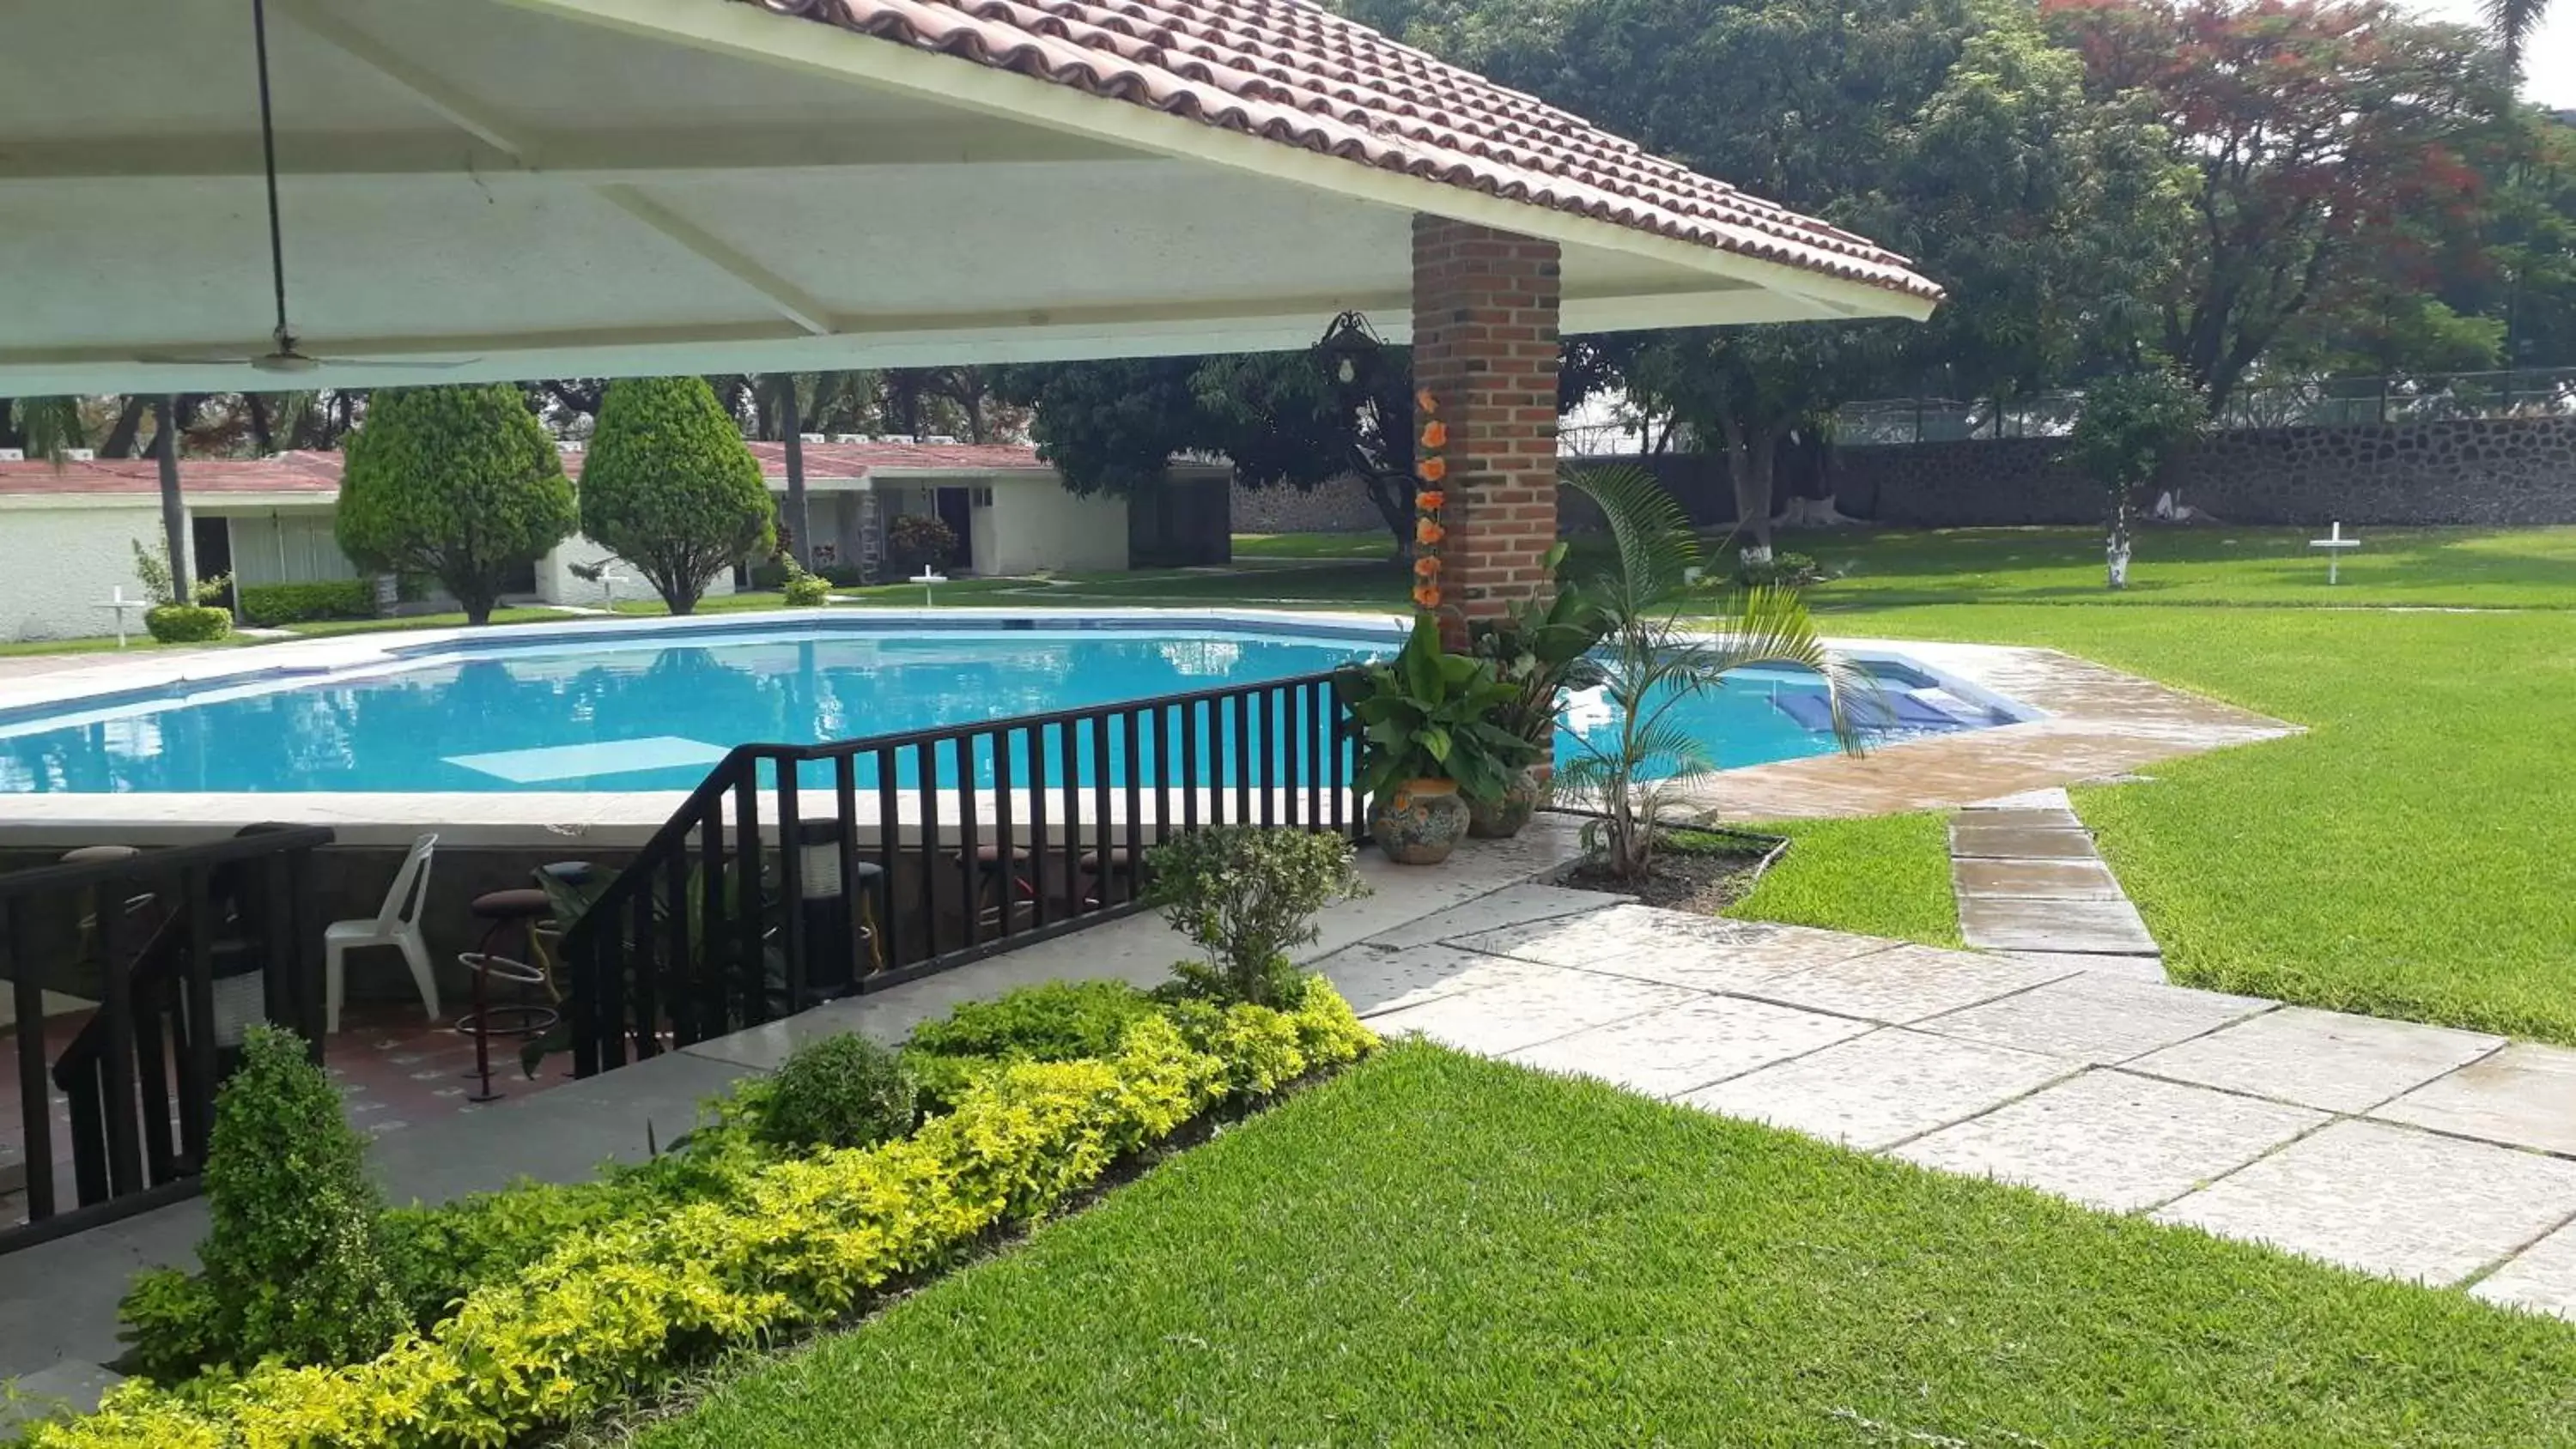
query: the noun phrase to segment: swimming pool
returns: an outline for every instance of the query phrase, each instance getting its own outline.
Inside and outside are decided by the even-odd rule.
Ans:
[[[263,668],[253,660],[210,678],[175,681],[0,711],[0,794],[641,792],[690,789],[733,744],[850,739],[1293,677],[1390,652],[1401,642],[1400,624],[1179,616],[997,617],[944,610],[939,617],[847,614],[559,627],[530,625]],[[1727,767],[1830,752],[1815,679],[1792,671],[1747,672],[1724,689],[1685,703],[1681,716]],[[1901,659],[1872,659],[1891,706],[1884,738],[1978,727],[2013,717],[1998,701],[1965,699]],[[1614,724],[1595,699],[1574,699],[1568,728],[1589,732]],[[1560,760],[1578,747],[1561,737]]]

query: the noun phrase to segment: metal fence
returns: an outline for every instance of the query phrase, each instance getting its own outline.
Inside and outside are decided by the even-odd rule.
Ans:
[[[2236,431],[2302,426],[2352,426],[2488,418],[2576,416],[2576,369],[2526,369],[2416,378],[2322,379],[2239,388],[2213,420],[2219,430]],[[1999,405],[1991,401],[1909,397],[1848,404],[1837,411],[1835,441],[1841,446],[1858,447],[1983,438],[2064,437],[2081,410],[2081,392],[2049,392]]]
[[[0,1252],[23,1247],[192,1194],[204,1163],[216,1087],[233,1066],[244,1027],[262,1019],[292,1026],[320,1051],[324,995],[311,881],[311,852],[334,837],[323,827],[256,827],[234,839],[92,862],[48,866],[0,876],[0,966],[12,990],[25,1222],[0,1230]],[[48,996],[97,1002],[52,1061],[45,1027]],[[59,1182],[51,1109],[55,1088],[67,1099],[70,1183]]]
[[[736,747],[563,936],[574,1071],[583,1076],[802,1010],[824,999],[889,986],[1140,909],[1147,847],[1172,834],[1226,822],[1351,833],[1358,823],[1346,713],[1329,672],[1130,702],[808,746],[760,744]]]

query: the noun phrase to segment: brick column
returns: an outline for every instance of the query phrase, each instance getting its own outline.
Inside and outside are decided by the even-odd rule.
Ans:
[[[1413,373],[1417,388],[1432,394],[1447,430],[1442,589],[1445,633],[1454,646],[1464,638],[1460,618],[1498,617],[1510,601],[1539,595],[1550,586],[1543,557],[1556,538],[1556,449],[1560,282],[1557,244],[1417,213],[1412,228]]]

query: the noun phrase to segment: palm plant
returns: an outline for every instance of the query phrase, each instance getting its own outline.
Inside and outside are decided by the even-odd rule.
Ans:
[[[2521,74],[2525,46],[2530,37],[2540,26],[2548,11],[2549,0],[2484,0],[2484,9],[2489,29],[2498,42],[2503,60],[2509,72],[2518,79]]]
[[[1845,751],[1858,753],[1863,743],[1848,703],[1876,686],[1862,670],[1824,648],[1797,591],[1759,586],[1724,595],[1706,629],[1684,625],[1699,596],[1693,583],[1702,557],[1699,542],[1681,509],[1649,473],[1629,466],[1567,474],[1562,482],[1598,505],[1615,550],[1607,566],[1575,583],[1602,626],[1603,689],[1618,718],[1614,729],[1577,736],[1579,754],[1558,772],[1559,792],[1590,803],[1598,813],[1583,828],[1582,845],[1613,875],[1633,882],[1650,872],[1662,822],[1676,794],[1718,768],[1704,744],[1673,717],[1676,709],[1693,696],[1722,686],[1724,673],[1753,665],[1788,665],[1812,671],[1824,682],[1832,731]]]

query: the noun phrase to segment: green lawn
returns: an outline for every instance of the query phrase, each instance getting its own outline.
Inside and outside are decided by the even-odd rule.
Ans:
[[[1171,1162],[1005,1254],[929,1286],[869,1323],[743,1378],[642,1437],[654,1449],[808,1449],[816,1445],[1687,1444],[1835,1446],[2542,1445],[2576,1438],[2576,1326],[2489,1309],[2462,1294],[2379,1281],[2131,1217],[2107,1217],[2020,1190],[1932,1174],[1769,1131],[1419,1045],[1402,1047]]]
[[[1734,917],[1831,928],[1942,946],[1961,945],[1959,919],[1947,861],[1947,816],[1937,811],[1869,818],[1761,823],[1748,828],[1791,837],[1790,848],[1747,896],[1726,913]]]
[[[1269,559],[1323,560],[1330,559],[1391,559],[1394,540],[1382,529],[1362,532],[1261,534],[1234,534],[1232,551],[1236,560]]]
[[[356,634],[467,627],[467,618],[462,612],[441,613],[355,620],[319,620],[281,626],[288,632],[303,637],[330,637]],[[536,623],[572,623],[588,617],[545,607],[505,607],[495,609],[489,622],[496,626]]]

